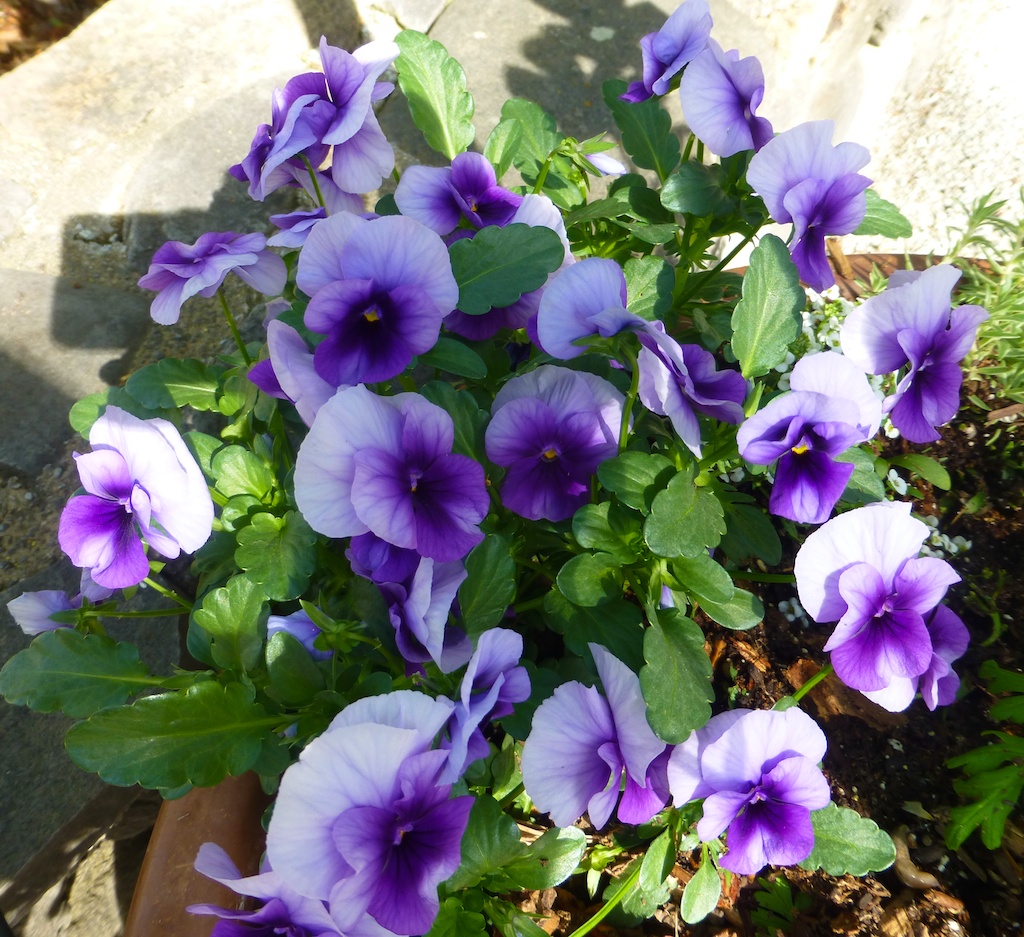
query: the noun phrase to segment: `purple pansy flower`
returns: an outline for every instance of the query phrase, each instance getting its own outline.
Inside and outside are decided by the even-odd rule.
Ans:
[[[553,357],[567,360],[583,354],[587,350],[576,343],[585,338],[610,337],[626,329],[643,329],[648,327],[647,321],[628,311],[626,281],[621,267],[613,259],[589,257],[564,267],[549,280],[539,305],[536,324],[537,340],[543,350]]]
[[[261,904],[254,910],[230,909],[207,903],[190,905],[185,909],[192,914],[214,915],[220,919],[212,933],[212,937],[272,937],[283,934],[296,937],[357,937],[358,931],[348,931],[343,935],[335,924],[322,900],[305,897],[290,887],[265,863],[258,875],[243,877],[223,848],[213,843],[203,843],[194,864],[195,870],[243,896],[256,899]],[[371,937],[374,931],[363,931],[364,937]]]
[[[748,183],[763,200],[774,222],[793,224],[792,258],[804,282],[819,292],[836,282],[825,253],[825,236],[850,234],[859,226],[866,212],[866,190],[872,181],[856,172],[870,161],[869,151],[861,145],[847,142],[832,146],[833,122],[826,120],[805,123],[780,134],[763,146],[751,159],[747,174]]]
[[[79,475],[87,494],[72,496],[60,517],[58,536],[61,547],[76,566],[88,569],[95,584],[110,589],[126,588],[142,581],[150,573],[143,537],[152,549],[169,558],[198,550],[210,536],[214,508],[205,479],[174,425],[162,419],[142,420],[116,407],[108,406],[90,430],[91,453],[75,454]]]
[[[451,452],[455,429],[450,415],[413,392],[382,398],[361,385],[341,390],[321,407],[298,454],[295,472],[296,503],[311,527],[330,537],[356,536],[370,531],[395,546],[416,550],[420,555],[444,562],[460,559],[484,538],[478,526],[490,508],[482,466],[468,457]]]
[[[761,63],[753,56],[740,59],[737,49],[725,53],[715,40],[709,40],[707,48],[689,63],[680,82],[680,98],[686,123],[714,154],[724,158],[745,150],[758,150],[773,138],[773,128],[767,119],[755,115],[763,97],[765,83]]]
[[[465,152],[456,156],[448,168],[410,166],[404,171],[394,194],[395,200],[402,214],[415,219],[441,235],[449,235],[463,220],[476,229],[491,225],[503,226],[509,222],[524,198],[498,185],[493,167],[481,153]]]
[[[586,159],[591,165],[598,175],[604,176],[609,175],[622,175],[626,174],[628,170],[622,162],[606,153],[602,152],[596,152],[594,153],[584,154]]]
[[[439,783],[438,776],[448,758],[447,752],[433,749],[433,740],[452,713],[452,704],[410,690],[357,700],[336,717],[326,732],[311,741],[294,764],[283,775],[267,837],[267,857],[284,883],[307,898],[326,900],[335,924],[345,935],[368,916],[385,929],[400,935],[424,934],[430,929],[439,908],[437,887],[459,867],[461,841],[473,800],[471,796],[450,797],[450,785]]]
[[[508,381],[495,396],[492,418],[486,430],[485,443],[488,458],[496,464],[508,468],[501,487],[502,503],[510,510],[531,520],[564,521],[588,500],[588,482],[600,463],[617,453],[624,398],[612,385],[598,376],[547,364]]]
[[[874,436],[881,420],[881,403],[871,389],[863,372],[849,359],[833,351],[803,357],[792,370],[790,392],[781,395],[744,422],[736,437],[741,456],[751,463],[765,465],[777,460],[774,484],[769,504],[772,513],[798,522],[820,524],[827,520],[854,471],[853,463],[838,463],[834,458],[849,448]]]
[[[525,788],[539,810],[547,812],[556,826],[569,826],[586,811],[595,829],[606,826],[618,802],[617,817],[624,823],[644,823],[665,806],[669,794],[664,776],[667,746],[655,736],[647,721],[645,704],[637,675],[602,646],[589,644],[606,695],[575,680],[561,685],[535,711],[530,734],[524,745],[521,767]],[[625,788],[620,798],[620,786],[625,773]]]
[[[639,377],[639,396],[644,405],[653,412],[668,417],[682,441],[699,460],[701,453],[701,440],[697,412],[727,423],[738,424],[743,421],[743,402],[747,393],[747,382],[738,372],[726,369],[718,372],[712,354],[699,346],[690,344],[681,345],[667,334],[662,322],[653,322],[640,335],[641,349],[638,357]]]
[[[314,356],[297,330],[281,321],[273,320],[267,326],[267,342],[269,357],[253,366],[248,373],[249,379],[264,392],[276,397],[289,400],[294,404],[300,417],[307,426],[311,425],[320,407],[339,389],[325,380],[315,371]]]
[[[317,223],[309,234],[297,266],[297,285],[311,297],[304,316],[306,327],[325,336],[313,352],[316,372],[333,386],[381,382],[402,373],[415,355],[424,353],[435,345],[443,318],[456,307],[459,293],[446,247],[438,235],[412,219],[392,215],[368,220],[349,214],[337,214]]]
[[[938,605],[950,585],[961,579],[946,561],[917,555],[929,532],[927,525],[911,517],[909,503],[883,502],[859,508],[832,519],[809,536],[796,556],[795,571],[800,602],[810,616],[819,623],[839,622],[825,646],[839,679],[856,690],[874,692],[893,687],[891,698],[883,694],[876,699],[884,705],[896,703],[902,683],[893,688],[894,681],[921,679],[927,681],[944,677],[941,664],[959,644],[962,635],[944,614],[932,619],[940,639],[940,651],[935,649],[927,617]],[[911,701],[903,695],[902,709]]]
[[[942,264],[920,272],[899,270],[890,277],[886,290],[850,311],[841,330],[842,351],[868,373],[880,374],[909,367],[893,394],[884,403],[894,425],[910,442],[927,443],[941,438],[935,427],[945,424],[956,414],[963,377],[959,364],[974,342],[979,325],[989,316],[980,306],[966,305],[951,309],[951,293],[961,275],[954,266]]]
[[[668,778],[674,802],[677,806],[703,798],[703,816],[696,828],[703,842],[715,839],[727,830],[727,852],[719,861],[720,866],[739,874],[754,875],[767,864],[792,865],[806,859],[813,849],[814,836],[810,812],[827,806],[830,800],[829,786],[818,765],[826,751],[826,737],[812,719],[796,707],[783,711],[733,710],[716,716],[673,749],[668,766]]]
[[[250,196],[260,201],[277,188],[293,182],[296,172],[306,171],[303,155],[312,167],[319,168],[333,145],[331,173],[335,183],[347,193],[367,192],[377,187],[394,168],[394,153],[383,134],[371,107],[394,88],[390,83],[376,81],[398,56],[398,45],[387,41],[370,42],[351,53],[329,45],[323,37],[319,48],[324,73],[306,73],[291,79],[282,90],[274,91],[271,124],[260,126],[246,158],[230,170],[233,177],[249,182]]]
[[[7,603],[8,612],[25,635],[32,636],[71,625],[54,621],[49,616],[53,614],[80,608],[82,603],[82,595],[72,599],[62,590],[41,590],[23,593]]]
[[[468,315],[458,310],[453,311],[444,320],[445,327],[450,331],[474,341],[487,340],[504,328],[516,329],[525,327],[529,329],[534,323],[546,285],[524,294],[510,306],[495,308],[481,315]],[[556,232],[563,245],[564,255],[560,269],[575,262],[568,240],[562,214],[546,195],[526,194],[508,223],[547,227]],[[556,275],[556,270],[548,279]]]
[[[448,728],[448,738],[442,744],[449,752],[449,762],[442,777],[442,781],[455,782],[471,763],[489,754],[489,746],[480,728],[483,723],[512,713],[513,705],[528,698],[531,690],[529,675],[524,667],[518,666],[523,652],[523,637],[509,629],[491,628],[480,635],[460,686],[460,692]]]
[[[648,34],[641,39],[641,48],[643,64],[643,77],[641,81],[631,82],[621,99],[631,102],[639,102],[656,95],[661,96],[668,92],[672,78],[706,47],[713,23],[706,0],[686,0],[671,15],[663,26],[655,33]]]
[[[323,660],[329,659],[334,652],[330,650],[321,650],[315,646],[315,640],[322,632],[305,611],[301,610],[285,616],[277,615],[270,615],[267,622],[267,640],[280,631],[286,633],[298,640],[314,659]]]
[[[240,235],[232,232],[202,234],[193,245],[175,241],[167,242],[155,252],[148,271],[137,283],[141,287],[158,292],[151,305],[151,316],[158,324],[169,325],[178,321],[183,302],[197,294],[207,298],[215,295],[229,272],[234,272],[247,284],[265,295],[275,295],[281,292],[287,279],[287,271],[283,260],[267,248],[265,236],[259,233]]]

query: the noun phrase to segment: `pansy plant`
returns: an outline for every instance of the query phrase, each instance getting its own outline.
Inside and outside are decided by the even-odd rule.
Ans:
[[[819,291],[833,282],[823,239],[904,219],[869,188],[864,147],[835,142],[829,121],[775,129],[756,112],[767,91],[758,61],[717,45],[706,0],[690,0],[643,40],[634,83],[608,82],[604,96],[636,172],[607,154],[611,141],[573,139],[531,101],[509,100],[491,136],[475,140],[464,72],[439,44],[413,31],[349,52],[321,42],[322,71],[296,76],[274,95],[270,117],[232,172],[257,200],[285,186],[308,201],[268,220],[277,233],[212,233],[161,248],[140,285],[155,292],[153,319],[170,324],[192,297],[215,295],[230,272],[268,298],[265,334],[246,343],[226,302],[220,303],[237,348],[204,361],[163,359],[74,407],[73,424],[91,446],[76,457],[82,488],[64,508],[57,540],[83,574],[80,594],[34,593],[11,602],[13,618],[34,641],[0,672],[7,700],[74,717],[66,745],[72,760],[114,784],[141,784],[173,795],[253,769],[276,796],[262,869],[241,871],[215,843],[202,847],[196,869],[257,902],[249,911],[200,904],[190,910],[218,917],[218,933],[387,935],[524,930],[514,892],[556,886],[580,867],[599,877],[623,844],[595,859],[584,831],[632,829],[620,842],[665,857],[700,844],[701,867],[684,908],[704,907],[721,870],[752,876],[771,863],[865,870],[893,861],[892,843],[868,821],[830,805],[826,735],[802,709],[735,710],[712,685],[704,629],[758,627],[765,606],[745,585],[779,562],[790,537],[800,602],[814,621],[833,630],[823,647],[838,678],[889,710],[953,703],[967,630],[942,600],[959,578],[948,562],[918,555],[929,529],[870,480],[883,411],[910,441],[931,441],[956,411],[960,363],[985,312],[952,306],[950,267],[899,276],[845,321],[840,349],[801,357],[781,393],[775,370],[800,351],[803,283]],[[151,674],[131,645],[107,637],[105,618],[146,614],[122,607],[139,583],[161,592],[168,617],[182,615],[198,673]],[[394,90],[393,76],[437,161],[400,168],[393,196],[373,194],[395,163],[374,108]],[[672,862],[628,864],[612,900],[653,910]],[[742,282],[716,257],[727,235],[755,245]],[[191,552],[194,594],[182,594],[161,577],[164,562]],[[694,135],[679,142],[662,107],[676,88]],[[883,402],[866,375],[893,372],[896,388]],[[792,227],[788,244],[760,229],[771,221]],[[199,432],[188,411],[210,412]],[[589,184],[609,172],[600,198]]]

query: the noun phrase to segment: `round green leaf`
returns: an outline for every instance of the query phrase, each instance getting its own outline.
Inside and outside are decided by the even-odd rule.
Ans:
[[[809,870],[821,869],[830,875],[850,874],[858,876],[888,868],[896,859],[895,847],[889,835],[878,827],[874,821],[859,815],[854,810],[831,804],[811,814],[815,840],[814,848],[808,858],[800,863],[801,868]]]

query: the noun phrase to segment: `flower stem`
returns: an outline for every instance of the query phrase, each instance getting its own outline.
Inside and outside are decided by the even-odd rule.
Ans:
[[[680,305],[687,300],[699,290],[705,282],[709,280],[725,269],[737,254],[752,240],[756,233],[755,231],[750,231],[714,268],[699,276],[691,278],[691,287],[682,294],[676,302]]]
[[[324,208],[325,212],[327,211],[326,203],[319,184],[315,170],[307,156],[300,155],[308,171],[315,194],[320,207]]]
[[[628,441],[631,411],[638,394],[639,376],[639,370],[637,358],[629,348],[623,347],[623,353],[627,357],[632,368],[632,374],[631,383],[624,404],[620,429],[618,450],[620,454],[624,452]]]
[[[175,602],[180,605],[186,610],[191,611],[193,607],[192,603],[180,596],[172,590],[160,584],[150,577],[146,577],[142,582],[162,595],[170,600]]]
[[[227,301],[222,291],[217,292],[218,297],[227,322],[237,346],[242,354],[245,363],[247,367],[252,365],[252,360],[244,343],[241,336],[235,319],[227,303]]]
[[[638,861],[612,897],[593,915],[582,925],[572,933],[571,937],[581,937],[595,928],[617,906],[631,893],[633,887],[639,879],[642,863]]]
[[[176,617],[181,613],[181,608],[167,608],[163,609],[155,609],[115,612],[98,612],[96,617],[107,618],[125,619],[134,618],[147,618]]]
[[[796,580],[794,574],[782,573],[767,573],[753,572],[741,570],[729,570],[730,576],[735,580],[770,583],[794,583]]]
[[[798,689],[793,693],[793,700],[798,703],[808,692],[835,671],[832,664],[828,663]]]

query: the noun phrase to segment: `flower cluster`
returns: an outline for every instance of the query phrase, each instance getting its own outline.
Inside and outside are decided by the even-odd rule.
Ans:
[[[569,138],[537,105],[515,101],[489,139],[475,146],[458,65],[438,44],[415,32],[348,52],[320,42],[322,69],[287,81],[234,174],[258,201],[286,186],[307,202],[270,220],[277,234],[215,233],[161,248],[140,285],[155,291],[153,319],[173,323],[185,301],[217,294],[229,271],[267,297],[264,340],[246,342],[226,301],[221,304],[237,348],[208,361],[156,362],[74,412],[92,451],[76,456],[82,488],[65,506],[57,538],[83,575],[80,594],[36,593],[11,602],[12,615],[35,642],[0,673],[0,690],[12,699],[84,719],[67,734],[70,756],[110,781],[177,793],[252,769],[276,795],[261,872],[245,876],[216,844],[204,845],[195,868],[259,904],[254,910],[192,906],[219,919],[215,934],[388,936],[454,932],[481,913],[502,934],[520,933],[510,893],[557,885],[581,864],[597,875],[611,856],[588,860],[581,824],[637,826],[632,843],[657,833],[674,849],[700,840],[704,873],[756,874],[765,864],[844,864],[841,842],[872,844],[871,863],[892,843],[855,815],[818,850],[814,831],[830,801],[824,732],[796,704],[764,712],[718,705],[702,624],[742,631],[764,621],[762,601],[745,586],[797,549],[792,612],[836,627],[824,647],[840,679],[890,710],[952,703],[967,629],[941,599],[959,577],[945,560],[919,555],[932,529],[889,500],[874,468],[885,413],[909,441],[931,441],[958,406],[959,365],[985,312],[951,305],[952,268],[897,276],[805,355],[798,278],[818,292],[833,283],[823,239],[869,225],[866,149],[833,141],[827,120],[776,131],[756,113],[766,89],[760,64],[714,42],[707,0],[686,0],[661,29],[642,39],[642,78],[607,84],[604,97],[620,128],[646,128],[622,141],[656,182],[609,158],[607,141]],[[188,650],[204,669],[159,677],[104,632],[104,617],[144,615],[120,605],[141,582],[174,602],[155,614],[188,612]],[[393,65],[414,120],[444,165],[402,167],[393,194],[371,199],[395,163],[373,108],[395,88],[384,76]],[[723,237],[757,240],[739,300],[731,276],[707,262]],[[163,560],[194,552],[194,598],[162,582]],[[676,88],[693,134],[683,148],[657,110]],[[868,377],[893,372],[895,391],[883,401]],[[759,230],[770,222],[793,225],[789,244]],[[591,176],[611,174],[604,197],[590,199]],[[185,410],[210,413],[199,431]],[[59,652],[65,677],[46,664]]]

